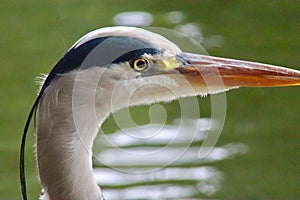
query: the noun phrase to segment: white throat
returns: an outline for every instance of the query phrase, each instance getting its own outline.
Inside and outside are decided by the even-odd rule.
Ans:
[[[95,105],[87,94],[95,94],[87,89],[93,90],[94,86],[90,85],[91,81],[84,83],[79,80],[74,81],[75,76],[71,75],[67,75],[53,82],[45,91],[42,97],[37,114],[37,145],[36,149],[37,153],[37,159],[40,177],[43,188],[44,194],[41,198],[43,200],[53,200],[62,199],[66,200],[85,199],[102,200],[102,196],[101,191],[94,178],[92,168],[92,148],[94,139],[98,133],[99,126],[109,113],[103,106],[102,115],[96,116],[95,111],[92,105]],[[76,81],[79,81],[80,87],[76,93]],[[80,93],[80,97],[76,95]]]
[[[147,104],[158,102],[169,101],[183,97],[199,95],[227,90],[229,88],[214,88],[211,92],[205,87],[201,87],[193,88],[182,76],[155,76],[142,79],[124,77],[118,81],[113,70],[99,67],[95,67],[88,70],[84,70],[77,72],[73,71],[63,75],[51,83],[49,87],[45,90],[41,99],[37,113],[37,157],[39,172],[45,195],[41,198],[44,200],[51,200],[62,199],[66,200],[85,199],[102,200],[101,191],[94,178],[92,168],[92,150],[93,142],[103,121],[107,118],[110,113],[125,107],[136,105]],[[126,68],[124,67],[117,70],[125,70],[116,74],[126,74]]]

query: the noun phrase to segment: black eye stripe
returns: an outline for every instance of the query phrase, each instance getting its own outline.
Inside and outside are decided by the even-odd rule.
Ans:
[[[56,78],[58,74],[64,74],[69,72],[73,70],[86,69],[92,66],[107,67],[113,63],[129,62],[145,54],[156,54],[160,52],[144,41],[138,39],[132,38],[125,36],[109,36],[107,37],[97,38],[89,41],[75,48],[70,49],[58,63],[54,67],[49,74],[41,90],[43,90]],[[94,60],[90,60],[86,65],[85,60],[90,53],[96,49],[98,45],[102,45],[105,47],[99,46],[102,51],[98,53],[95,52],[96,56]],[[105,55],[116,55],[115,52],[117,51],[126,52],[111,62],[111,60],[108,64],[105,60]],[[131,49],[131,51],[127,51],[126,49]],[[109,46],[111,48],[105,48]],[[85,64],[86,66],[81,66]]]
[[[113,63],[127,62],[131,62],[135,59],[140,57],[145,54],[147,54],[154,55],[159,53],[160,52],[156,49],[152,48],[143,48],[141,49],[137,49],[124,54],[115,60],[114,61]]]

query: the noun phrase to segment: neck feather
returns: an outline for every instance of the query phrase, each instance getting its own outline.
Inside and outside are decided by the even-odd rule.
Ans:
[[[103,121],[108,113],[104,116],[95,116],[92,105],[96,105],[92,102],[89,102],[89,99],[93,99],[84,94],[86,90],[80,91],[80,98],[75,99],[76,95],[72,89],[74,85],[73,79],[63,78],[58,80],[46,89],[41,100],[37,114],[37,128],[36,132],[37,136],[37,159],[40,177],[44,192],[44,194],[40,199],[47,200],[65,199],[63,200],[85,199],[102,200],[101,191],[94,178],[92,168],[92,148],[94,139],[97,134],[99,128],[99,124]]]

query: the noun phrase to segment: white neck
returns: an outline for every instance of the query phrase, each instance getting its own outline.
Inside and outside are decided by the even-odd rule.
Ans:
[[[208,91],[206,87],[198,87],[192,88],[186,80],[180,76],[155,76],[145,79],[141,79],[126,77],[125,75],[130,76],[125,67],[117,69],[122,71],[117,74],[125,74],[120,81],[116,81],[115,73],[113,68],[108,69],[100,67],[96,67],[88,70],[84,70],[77,72],[70,72],[61,76],[53,82],[44,92],[40,102],[37,114],[37,159],[40,177],[44,192],[43,200],[51,200],[62,199],[67,200],[86,199],[101,200],[102,198],[100,189],[96,183],[92,169],[92,150],[93,142],[102,123],[110,113],[128,106],[144,104],[150,104],[156,102],[170,101],[182,97],[200,95],[204,95],[208,93],[216,93],[230,88],[213,88],[213,91]],[[163,82],[162,86],[156,85]]]
[[[83,93],[93,93],[85,90],[80,90],[81,97],[76,98],[76,90],[74,93],[74,80],[71,76],[59,79],[46,89],[42,97],[37,114],[37,159],[40,177],[43,188],[44,194],[40,199],[47,200],[56,200],[61,199],[68,200],[85,199],[102,200],[101,191],[94,178],[92,168],[92,151],[93,141],[98,132],[99,126],[109,113],[109,110],[101,109],[104,115],[95,117],[92,105],[96,105],[88,100],[93,99]],[[92,88],[89,84],[87,87]]]

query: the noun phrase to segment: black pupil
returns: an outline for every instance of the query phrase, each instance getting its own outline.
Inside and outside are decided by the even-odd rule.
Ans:
[[[146,64],[147,63],[143,60],[140,60],[136,62],[136,67],[140,68],[144,68]]]

